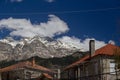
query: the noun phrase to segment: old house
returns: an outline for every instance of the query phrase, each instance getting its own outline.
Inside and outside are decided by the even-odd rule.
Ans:
[[[119,70],[116,68],[115,64],[114,53],[115,55],[115,50],[120,50],[119,47],[111,44],[108,44],[101,48],[96,50],[96,52],[94,48],[95,46],[93,39],[92,41],[91,39],[90,44],[90,54],[85,56],[86,57],[84,57],[73,63],[65,68],[61,74],[62,79],[65,80],[119,80],[120,78]],[[118,52],[117,54],[119,54]]]
[[[33,79],[38,78],[42,75],[44,74],[45,76],[43,77],[49,78],[49,80],[53,78],[52,76],[53,76],[55,72],[49,69],[42,66],[36,64],[34,59],[33,58],[32,62],[28,61],[22,62],[20,62],[16,64],[3,68],[0,69],[0,80],[29,80]]]

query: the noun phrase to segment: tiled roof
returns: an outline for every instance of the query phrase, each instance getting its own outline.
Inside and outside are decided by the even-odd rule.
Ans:
[[[0,72],[4,72],[9,71],[20,68],[24,68],[22,67],[29,65],[27,66],[33,65],[28,61],[24,61],[26,62],[20,62],[16,64],[3,68],[0,69]]]
[[[14,70],[22,68],[27,68],[37,70],[48,72],[54,73],[55,72],[51,70],[42,66],[35,64],[33,66],[32,62],[26,61],[24,62],[20,62],[16,64],[3,68],[0,69],[0,72],[5,72]]]
[[[111,44],[107,44],[107,45],[95,51],[95,52],[94,56],[100,54],[111,55],[111,57],[114,53],[116,49],[120,49],[119,47]]]
[[[91,58],[96,56],[99,55],[103,55],[101,54],[105,55],[109,55],[110,56],[114,55],[115,49],[119,49],[120,51],[120,48],[117,46],[110,44],[109,44],[105,45],[105,46],[101,48],[96,50],[95,52],[91,57]],[[63,69],[66,70],[72,68],[83,62],[88,59],[90,59],[90,56],[88,55],[84,57],[73,63],[65,68]]]
[[[53,77],[46,73],[43,73],[44,76],[49,79],[53,79]]]
[[[49,69],[39,65],[35,64],[34,66],[25,66],[26,68],[38,70],[43,71],[55,73],[55,72]]]

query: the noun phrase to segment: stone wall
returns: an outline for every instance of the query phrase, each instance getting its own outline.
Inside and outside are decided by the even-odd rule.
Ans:
[[[22,80],[29,80],[33,78],[37,78],[40,77],[41,73],[41,72],[27,69],[23,68],[19,69],[18,69],[11,71],[2,73],[2,80],[9,80],[7,79],[12,80],[10,79],[15,80],[19,79]]]

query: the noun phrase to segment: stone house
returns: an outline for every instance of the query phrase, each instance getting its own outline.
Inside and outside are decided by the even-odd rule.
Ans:
[[[65,80],[119,80],[120,78],[119,70],[117,68],[116,70],[114,57],[115,51],[116,50],[120,50],[120,48],[117,46],[110,44],[108,44],[99,49],[98,48],[95,52],[94,46],[95,47],[93,39],[91,42],[90,40],[90,54],[85,56],[85,57],[82,58],[66,67],[61,74],[62,79]]]
[[[32,62],[28,61],[20,62],[10,66],[3,68],[0,69],[0,80],[31,80],[37,78],[38,78],[42,75],[44,74],[46,78],[47,78],[51,80],[53,77],[55,73],[55,72],[49,69],[42,66],[36,64],[34,59],[33,58]]]

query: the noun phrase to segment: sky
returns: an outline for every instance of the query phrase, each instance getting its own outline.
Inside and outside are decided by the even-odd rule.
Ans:
[[[70,0],[0,0],[0,39],[3,39],[7,37],[13,37],[11,38],[17,39],[23,37],[32,37],[36,35],[54,38],[68,44],[70,44],[81,49],[83,48],[88,51],[88,44],[90,39],[94,39],[96,42],[96,49],[109,43],[111,43],[119,46],[120,44],[120,0]]]

